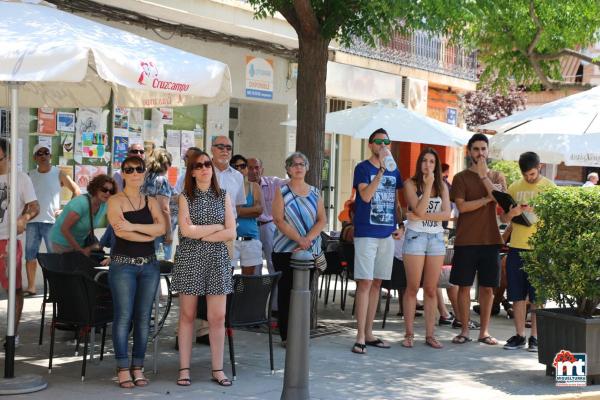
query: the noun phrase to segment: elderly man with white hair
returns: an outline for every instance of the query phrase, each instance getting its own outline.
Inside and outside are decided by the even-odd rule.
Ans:
[[[599,178],[599,174],[595,172],[592,172],[587,175],[587,181],[581,186],[584,187],[592,187],[598,184]]]

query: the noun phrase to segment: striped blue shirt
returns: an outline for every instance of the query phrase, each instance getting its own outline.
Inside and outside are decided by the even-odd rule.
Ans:
[[[301,236],[306,236],[307,232],[313,227],[317,219],[318,209],[318,205],[320,194],[318,189],[310,185],[309,195],[303,196],[293,193],[288,184],[281,186],[281,191],[284,203],[284,218],[286,222],[296,229]],[[275,232],[273,251],[278,253],[283,252],[291,252],[298,247],[298,243],[284,235],[278,228]],[[321,254],[321,238],[319,234],[313,243],[311,251],[315,254]]]

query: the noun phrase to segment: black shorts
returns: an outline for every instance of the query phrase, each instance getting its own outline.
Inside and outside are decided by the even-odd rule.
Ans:
[[[472,246],[455,246],[450,277],[450,283],[460,286],[472,286],[477,272],[478,280],[480,286],[491,287],[498,287],[500,282],[500,266],[499,245],[474,245]]]

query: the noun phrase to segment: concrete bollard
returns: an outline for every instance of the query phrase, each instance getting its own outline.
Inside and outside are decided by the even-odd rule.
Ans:
[[[311,293],[309,285],[310,279],[310,269],[315,266],[310,264],[301,266],[293,265],[293,287],[291,291],[289,318],[283,389],[281,397],[282,400],[305,400],[310,399],[309,386],[309,353],[310,331],[310,311]]]

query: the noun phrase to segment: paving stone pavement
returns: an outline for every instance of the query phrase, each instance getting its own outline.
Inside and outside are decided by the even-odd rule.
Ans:
[[[451,339],[458,331],[449,327],[438,327],[436,334],[445,347],[439,351],[424,345],[423,317],[416,319],[414,348],[406,349],[400,346],[404,328],[402,320],[396,316],[397,302],[393,303],[385,330],[381,330],[381,315],[376,322],[376,334],[391,343],[391,349],[368,348],[368,355],[351,354],[355,332],[350,313],[353,299],[349,297],[346,312],[340,311],[339,300],[326,306],[320,301],[319,317],[322,324],[346,327],[336,333],[311,339],[310,358],[310,391],[313,399],[453,399],[600,398],[600,388],[594,386],[582,388],[556,388],[552,377],[545,376],[545,367],[538,363],[536,353],[503,350],[501,346],[513,333],[512,321],[502,317],[493,317],[491,331],[500,342],[500,346],[490,346],[474,342],[462,345],[451,344]],[[208,346],[194,344],[191,376],[193,383],[189,388],[176,386],[178,355],[174,348],[178,307],[175,301],[159,342],[158,373],[146,372],[151,384],[144,388],[120,389],[116,384],[114,358],[109,334],[107,341],[107,354],[102,362],[97,361],[100,335],[96,338],[96,360],[88,364],[85,382],[80,380],[81,356],[74,356],[74,347],[67,333],[59,333],[55,350],[54,366],[51,375],[47,370],[50,335],[49,322],[51,311],[47,311],[47,321],[43,346],[37,344],[40,320],[41,296],[26,298],[20,333],[20,345],[17,349],[16,374],[37,373],[47,380],[48,388],[41,392],[25,395],[27,399],[101,400],[114,399],[280,399],[283,382],[285,350],[281,347],[279,338],[275,335],[275,375],[270,374],[268,355],[268,336],[263,333],[235,330],[237,379],[231,388],[222,388],[210,381],[210,356]],[[0,301],[0,332],[6,332],[6,299]],[[153,364],[152,345],[148,346],[146,369],[151,369]],[[225,373],[232,375],[225,346]],[[473,331],[471,336],[476,339],[477,331]]]

